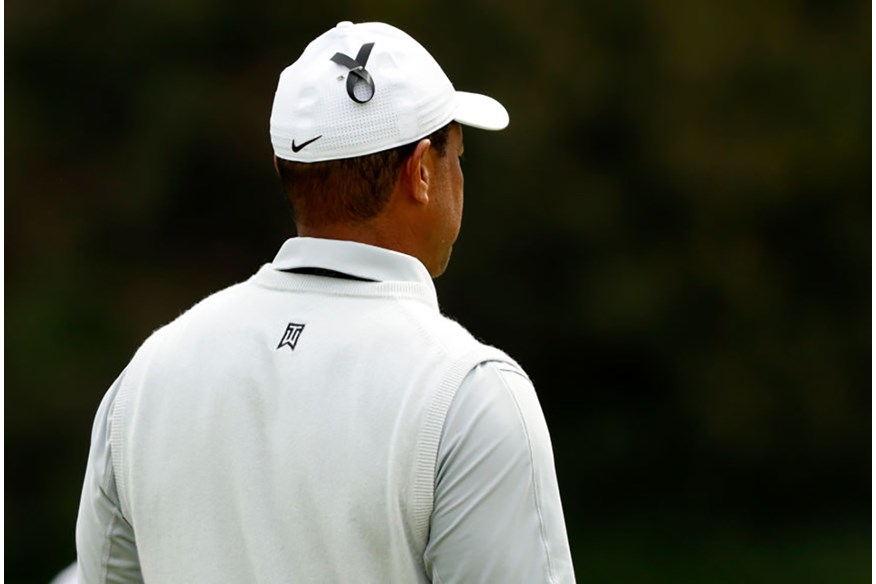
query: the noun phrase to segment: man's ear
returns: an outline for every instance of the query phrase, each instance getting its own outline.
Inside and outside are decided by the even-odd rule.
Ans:
[[[426,139],[422,139],[417,144],[414,150],[405,163],[405,179],[408,181],[409,191],[412,197],[417,201],[424,204],[428,203],[429,197],[428,197],[431,175],[427,162],[431,144],[430,140]]]
[[[279,175],[278,160],[276,156],[273,156],[273,164],[275,171],[279,177]]]

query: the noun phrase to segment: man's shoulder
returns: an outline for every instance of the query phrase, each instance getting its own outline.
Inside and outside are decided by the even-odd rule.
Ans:
[[[519,367],[514,360],[503,351],[479,338],[460,323],[451,317],[433,310],[409,310],[408,313],[422,332],[446,358],[452,360],[469,359],[473,358],[477,361],[499,361],[508,363]]]
[[[236,306],[244,306],[246,303],[243,292],[247,281],[234,284],[210,294],[183,311],[172,320],[153,330],[142,343],[138,353],[151,346],[159,345],[193,326],[200,326],[204,323],[216,322],[219,315],[224,314],[233,314],[238,312],[232,309]]]

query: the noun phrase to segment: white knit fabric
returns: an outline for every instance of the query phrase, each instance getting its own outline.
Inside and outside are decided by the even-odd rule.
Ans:
[[[300,582],[427,582],[422,556],[428,540],[437,451],[446,412],[464,376],[481,361],[498,360],[517,366],[500,351],[483,346],[457,324],[439,315],[431,286],[417,281],[368,283],[284,273],[268,265],[249,281],[210,297],[152,336],[140,349],[122,377],[112,416],[112,458],[123,515],[132,524],[145,582],[285,582],[292,575]],[[293,348],[280,342],[289,323],[305,325]]]

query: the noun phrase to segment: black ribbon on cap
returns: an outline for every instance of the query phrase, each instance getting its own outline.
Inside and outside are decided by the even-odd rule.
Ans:
[[[346,89],[348,94],[351,99],[358,103],[365,103],[369,101],[373,98],[375,92],[375,88],[373,80],[370,74],[365,68],[372,49],[374,45],[373,41],[362,45],[358,52],[355,60],[345,54],[338,52],[330,60],[349,69],[351,73],[347,76]],[[364,82],[370,91],[365,99],[361,99],[357,97],[354,91],[355,85],[360,82]]]

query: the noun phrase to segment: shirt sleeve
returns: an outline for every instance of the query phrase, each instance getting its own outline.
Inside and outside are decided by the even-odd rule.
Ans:
[[[434,582],[448,584],[460,582],[474,583],[516,582],[573,583],[575,579],[557,482],[549,434],[535,391],[529,379],[510,366],[491,361],[474,368],[464,380],[448,411],[437,458],[434,505],[429,540],[424,555],[426,569]]]
[[[121,511],[115,480],[111,452],[111,420],[117,394],[124,374],[121,375],[106,394],[98,410],[93,426],[90,449],[80,504],[76,530],[76,539],[78,562],[78,581],[84,583],[124,583],[143,582],[132,525],[124,517]]]

